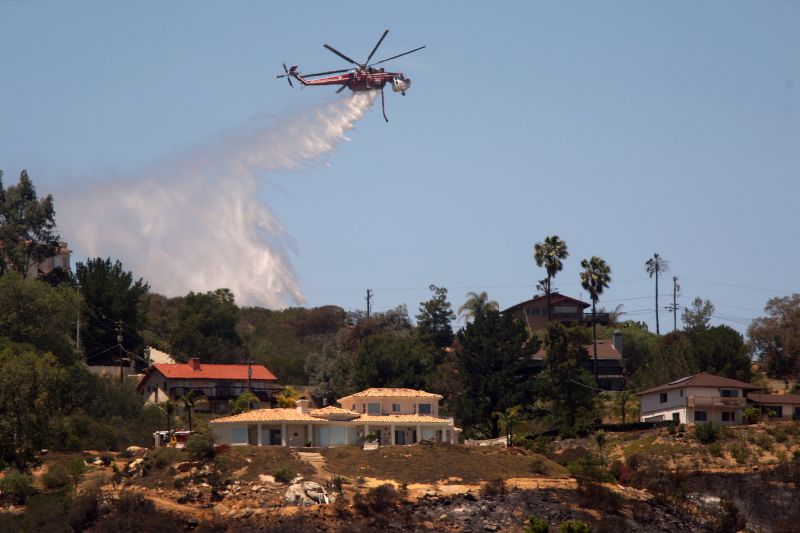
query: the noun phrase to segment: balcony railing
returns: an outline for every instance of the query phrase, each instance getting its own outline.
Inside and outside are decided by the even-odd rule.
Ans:
[[[243,386],[207,386],[205,387],[175,387],[169,388],[168,393],[171,399],[179,399],[193,390],[198,397],[204,397],[209,400],[225,400],[234,399],[246,391],[250,391],[263,402],[273,402],[276,390],[250,388]]]
[[[741,408],[745,407],[746,403],[746,399],[742,397],[729,397],[707,396],[689,396],[687,399],[687,407],[718,407]]]

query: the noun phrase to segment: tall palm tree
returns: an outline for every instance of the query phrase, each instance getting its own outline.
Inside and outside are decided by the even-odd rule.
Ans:
[[[657,334],[660,335],[659,321],[658,284],[659,275],[668,271],[668,262],[657,253],[654,253],[653,257],[647,260],[645,264],[647,272],[651,278],[655,277],[655,309]]]
[[[499,429],[505,433],[507,447],[513,445],[513,427],[523,420],[521,404],[507,408],[504,412],[493,412],[492,416],[497,418]]]
[[[194,407],[196,402],[200,395],[194,390],[190,390],[179,398],[178,397],[178,401],[182,404],[188,416],[189,431],[192,432],[192,410]]]
[[[563,260],[569,256],[567,244],[556,235],[545,237],[544,242],[535,244],[533,252],[535,261],[537,266],[546,268],[547,277],[542,284],[547,297],[547,307],[548,321],[551,321],[551,288],[552,280],[559,271],[563,270]]]
[[[458,308],[458,317],[464,316],[465,322],[472,320],[479,315],[490,310],[499,310],[499,304],[493,300],[489,300],[488,295],[484,290],[480,294],[473,292],[467,292],[467,299],[463,305]]]
[[[596,256],[592,256],[589,260],[585,259],[581,261],[581,266],[584,270],[580,273],[581,285],[589,294],[592,301],[592,320],[593,338],[594,372],[596,381],[598,381],[597,350],[596,327],[596,304],[599,300],[599,297],[608,286],[611,280],[610,274],[611,270],[610,266],[602,259]]]

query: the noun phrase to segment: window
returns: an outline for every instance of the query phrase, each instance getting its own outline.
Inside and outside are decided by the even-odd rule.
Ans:
[[[694,418],[695,422],[704,422],[708,420],[707,417],[707,412],[705,411],[695,411],[695,413]]]
[[[432,411],[431,408],[431,404],[419,404],[419,406],[418,410],[420,415],[430,415]]]
[[[735,422],[735,412],[731,411],[723,411],[722,414],[722,422]]]
[[[379,403],[369,403],[367,406],[367,413],[370,414],[381,414],[381,404]]]
[[[243,427],[235,427],[232,431],[232,443],[247,444],[247,428]]]
[[[400,404],[398,404],[394,403],[393,405],[392,403],[392,412],[400,412]]]
[[[660,395],[659,399],[660,403],[667,403],[668,393],[660,393]]]
[[[720,392],[721,397],[726,398],[734,398],[739,397],[739,390],[733,389],[721,389]]]

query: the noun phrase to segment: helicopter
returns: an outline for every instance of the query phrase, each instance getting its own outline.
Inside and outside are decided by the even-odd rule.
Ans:
[[[411,85],[411,79],[400,72],[387,72],[382,68],[377,68],[375,66],[426,48],[424,46],[372,63],[370,61],[390,31],[386,29],[364,63],[359,63],[328,44],[323,46],[341,58],[356,66],[352,68],[307,74],[301,74],[296,64],[289,67],[283,62],[284,74],[276,75],[276,79],[286,78],[290,86],[294,88],[292,77],[305,86],[341,85],[336,94],[347,88],[354,92],[374,90],[380,90],[382,110],[384,119],[389,122],[385,112],[384,88],[387,84],[391,84],[392,90],[400,93],[404,96]]]

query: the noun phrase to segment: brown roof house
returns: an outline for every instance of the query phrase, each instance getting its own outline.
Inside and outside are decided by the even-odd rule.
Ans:
[[[598,384],[601,389],[619,391],[624,389],[625,379],[623,355],[623,339],[622,332],[616,330],[612,335],[612,339],[598,339],[597,345]],[[594,344],[588,344],[583,347],[589,355],[589,359],[583,366],[594,377]],[[545,365],[547,355],[546,349],[543,345],[533,356],[536,368],[543,369]]]
[[[761,410],[763,416],[776,419],[789,420],[800,420],[800,395],[751,393],[747,397],[748,404]]]
[[[136,389],[144,397],[146,403],[157,403],[170,399],[175,400],[193,391],[198,396],[206,399],[205,409],[197,409],[220,413],[229,412],[229,401],[249,390],[257,396],[262,404],[273,405],[275,393],[280,389],[276,385],[277,377],[263,365],[255,364],[213,364],[201,363],[198,358],[193,358],[187,363],[177,364],[155,363],[147,371]]]
[[[338,399],[339,407],[330,406],[319,409],[309,409],[309,400],[297,400],[295,409],[259,409],[231,416],[215,419],[210,422],[216,442],[233,445],[331,446],[344,445],[367,445],[367,435],[374,435],[378,445],[401,445],[414,444],[424,440],[438,442],[458,443],[457,433],[462,430],[455,427],[453,419],[439,417],[439,402],[443,396],[419,390],[400,388],[372,388]]]
[[[591,313],[584,314],[585,310],[590,307],[589,303],[563,295],[554,291],[551,295],[551,320],[559,322],[567,326],[581,325],[586,326],[591,325]],[[525,324],[531,332],[544,329],[548,326],[547,295],[540,295],[514,305],[504,310],[503,313],[508,313]],[[597,324],[609,325],[609,313],[596,313]]]
[[[708,422],[730,425],[743,423],[742,412],[747,404],[747,394],[764,389],[753,384],[705,373],[700,373],[673,381],[638,393],[640,400],[640,421],[656,421],[671,420],[677,423],[693,424]]]

